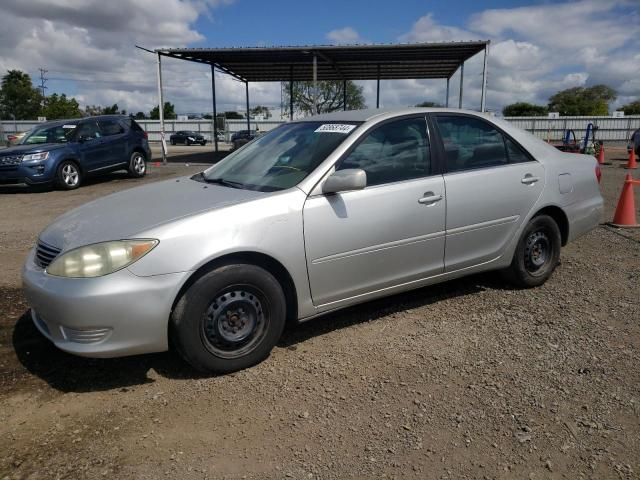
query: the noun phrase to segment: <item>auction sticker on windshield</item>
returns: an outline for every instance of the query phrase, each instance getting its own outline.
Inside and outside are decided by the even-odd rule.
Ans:
[[[61,127],[64,129],[75,129],[77,125],[71,124],[66,124]]]
[[[323,124],[313,132],[332,133],[341,133],[346,134],[350,133],[354,129],[355,129],[357,125],[343,124]]]

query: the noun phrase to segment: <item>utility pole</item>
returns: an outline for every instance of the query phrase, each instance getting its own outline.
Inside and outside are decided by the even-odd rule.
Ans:
[[[49,79],[45,77],[45,74],[49,71],[43,68],[39,68],[40,74],[40,88],[42,96],[44,99],[46,97],[45,92],[45,90],[49,87],[46,87],[46,83]]]

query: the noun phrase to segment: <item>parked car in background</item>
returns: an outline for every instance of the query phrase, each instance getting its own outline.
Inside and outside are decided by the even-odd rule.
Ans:
[[[13,134],[7,134],[6,136],[7,140],[6,145],[7,147],[19,144],[24,137],[30,132],[26,131],[25,132],[21,132]]]
[[[241,131],[234,132],[231,136],[230,141],[232,145],[232,149],[235,150],[239,148],[254,139],[256,135],[256,130],[239,130]]]
[[[636,129],[631,136],[627,145],[627,153],[630,154],[632,149],[635,149],[635,154],[640,157],[640,129]]]
[[[41,184],[54,184],[63,189],[74,189],[81,185],[85,177],[120,170],[127,170],[132,177],[143,177],[146,173],[146,162],[152,158],[146,132],[130,117],[118,115],[108,115],[80,119],[55,121],[43,123],[28,133],[19,145],[0,150],[0,184],[26,183],[30,185]]]
[[[207,142],[203,135],[199,133],[192,131],[183,130],[176,132],[170,136],[170,141],[171,145],[182,144],[186,145],[197,144],[204,146]]]
[[[62,350],[84,356],[111,357],[167,350],[170,341],[197,370],[231,373],[265,359],[278,340],[287,321],[301,321],[369,300],[487,270],[504,270],[507,279],[521,288],[544,284],[558,264],[561,247],[599,225],[603,207],[597,179],[599,167],[593,156],[563,153],[508,123],[476,113],[445,109],[404,109],[391,111],[372,110],[337,112],[282,124],[196,176],[153,183],[104,197],[64,214],[42,232],[23,269],[24,288],[36,327]]]

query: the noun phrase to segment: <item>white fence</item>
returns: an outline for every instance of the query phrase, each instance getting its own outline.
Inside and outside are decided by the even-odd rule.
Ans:
[[[582,138],[589,123],[599,128],[596,133],[596,139],[605,141],[626,142],[634,131],[640,127],[640,116],[631,116],[620,118],[605,116],[590,117],[586,116],[575,117],[563,117],[552,119],[544,117],[505,117],[504,119],[518,127],[532,133],[541,139],[553,141],[561,141],[564,133],[567,129],[574,130],[577,139]]]
[[[595,117],[588,117],[562,117],[555,119],[551,119],[544,117],[505,117],[506,120],[521,128],[531,132],[543,140],[561,141],[566,129],[573,129],[578,139],[582,137],[588,123],[592,123],[598,127],[596,138],[605,141],[623,142],[628,140],[633,132],[640,127],[640,116],[633,116],[618,118],[605,116]],[[212,136],[213,124],[211,120],[190,120],[186,121],[168,120],[165,124],[166,139],[172,133],[179,130],[193,130],[201,133],[211,141]],[[0,145],[5,143],[7,134],[26,131],[38,125],[38,121],[0,121]],[[160,120],[136,120],[148,133],[150,141],[160,141]],[[232,133],[246,129],[247,121],[241,120],[226,120],[224,129],[219,129],[228,141]],[[251,130],[267,131],[272,129],[284,122],[278,121],[257,121],[251,120]]]

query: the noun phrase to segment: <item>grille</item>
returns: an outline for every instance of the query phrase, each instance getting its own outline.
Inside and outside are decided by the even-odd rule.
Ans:
[[[20,164],[22,160],[22,155],[8,155],[4,156],[0,156],[0,166],[14,166]]]
[[[111,333],[112,329],[110,328],[100,328],[79,330],[66,327],[61,327],[62,333],[65,339],[72,342],[86,344],[98,343],[106,338]]]
[[[35,263],[39,266],[43,268],[47,268],[56,256],[60,253],[61,249],[54,247],[43,242],[39,240],[37,244],[36,249]]]

